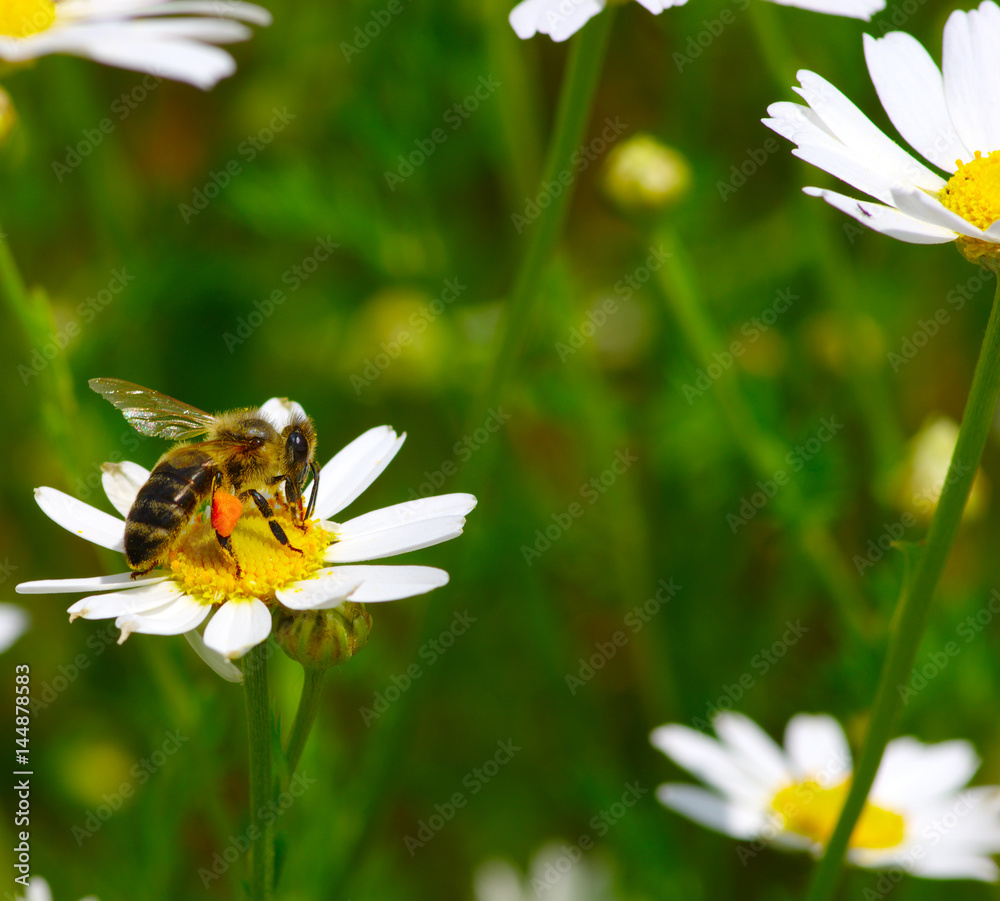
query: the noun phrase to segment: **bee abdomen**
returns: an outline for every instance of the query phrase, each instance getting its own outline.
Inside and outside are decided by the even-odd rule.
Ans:
[[[128,563],[132,569],[146,569],[155,565],[167,549],[171,539],[189,520],[199,501],[211,489],[212,477],[211,467],[205,463],[178,469],[165,459],[155,467],[149,478],[140,490],[128,514],[125,531],[125,550]]]

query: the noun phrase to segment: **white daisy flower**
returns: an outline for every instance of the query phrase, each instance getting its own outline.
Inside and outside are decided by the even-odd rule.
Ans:
[[[799,71],[800,87],[795,89],[809,106],[784,101],[770,105],[764,124],[798,145],[792,153],[879,201],[858,200],[833,191],[810,186],[804,192],[817,196],[876,231],[909,243],[932,244],[954,241],[970,261],[994,252],[1000,239],[1000,192],[997,188],[1000,161],[1000,8],[991,0],[985,0],[977,10],[952,12],[945,25],[941,71],[917,39],[897,31],[878,39],[865,35],[864,45],[868,70],[886,113],[900,135],[928,162],[951,176],[947,181],[891,140],[836,88],[812,71]]]
[[[519,38],[526,39],[538,33],[549,35],[552,40],[558,42],[564,41],[574,34],[588,21],[604,9],[607,0],[523,0],[509,13],[509,22]],[[780,5],[795,7],[822,13],[866,19],[885,8],[885,0],[770,0]],[[670,8],[685,5],[688,0],[637,0],[641,5],[654,15]]]
[[[501,860],[492,860],[482,865],[475,874],[475,896],[478,901],[537,901],[540,897],[552,901],[610,901],[614,898],[609,875],[604,867],[582,858],[585,853],[578,845],[566,842],[551,842],[538,850],[531,863],[530,875],[525,879],[511,864]]]
[[[53,901],[51,890],[47,882],[44,878],[37,876],[33,876],[29,881],[25,895],[23,897],[23,901]],[[99,901],[95,896],[88,896],[80,901]]]
[[[819,857],[831,836],[850,787],[852,767],[850,750],[840,724],[827,715],[797,715],[787,725],[784,750],[746,716],[723,712],[713,722],[719,741],[682,725],[666,725],[653,731],[650,741],[674,761],[706,782],[712,790],[685,784],[663,784],[657,791],[660,802],[706,827],[739,839],[766,842],[787,850],[806,850]],[[889,742],[870,794],[850,840],[848,860],[858,866],[876,869],[898,867],[914,875],[930,878],[964,878],[995,881],[1000,873],[990,855],[1000,852],[1000,786],[965,787],[981,763],[970,743],[958,740],[929,745],[908,736]],[[757,851],[749,846],[740,859],[752,857]]]
[[[470,494],[452,494],[404,502],[338,523],[330,519],[352,503],[389,464],[406,438],[386,425],[367,431],[334,456],[321,470],[314,518],[299,526],[290,507],[278,496],[274,502],[276,521],[293,537],[297,551],[276,542],[264,517],[250,513],[240,517],[230,538],[242,571],[239,576],[230,557],[220,553],[212,523],[196,518],[180,536],[170,555],[169,571],[155,570],[148,576],[133,579],[130,572],[88,578],[27,582],[16,587],[19,593],[81,592],[99,590],[68,607],[71,619],[114,619],[124,641],[132,632],[163,635],[185,634],[196,651],[223,677],[239,682],[241,673],[230,661],[267,639],[272,627],[272,608],[279,605],[294,611],[331,609],[348,600],[362,604],[392,601],[422,594],[449,582],[446,571],[424,565],[357,565],[432,546],[459,536],[476,499]],[[123,553],[125,521],[51,488],[36,488],[36,500],[44,513],[61,526],[98,545]],[[125,517],[150,472],[135,463],[104,465],[103,482],[108,500]],[[306,416],[299,404],[274,398],[260,409],[280,432],[293,416]],[[208,619],[202,634],[196,631]]]
[[[18,64],[57,52],[85,57],[104,64],[189,83],[206,90],[234,72],[237,65],[229,53],[213,45],[247,40],[253,33],[243,22],[266,26],[272,21],[269,11],[241,0],[2,0],[0,7],[0,59]]]
[[[30,621],[27,612],[18,606],[7,604],[0,604],[0,652],[5,651],[16,642],[27,629]]]

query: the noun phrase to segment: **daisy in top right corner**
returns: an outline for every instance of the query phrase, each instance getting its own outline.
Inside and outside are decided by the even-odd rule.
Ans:
[[[1000,264],[1000,7],[992,0],[985,0],[974,10],[952,12],[945,25],[940,68],[919,41],[904,32],[891,32],[880,38],[864,37],[866,64],[881,103],[894,128],[920,156],[910,153],[888,136],[830,82],[808,69],[798,72],[800,85],[794,89],[806,103],[782,102],[771,104],[764,124],[796,145],[793,154],[875,200],[858,199],[829,189],[807,186],[804,193],[821,198],[873,230],[912,244],[954,243],[967,260],[994,269]]]

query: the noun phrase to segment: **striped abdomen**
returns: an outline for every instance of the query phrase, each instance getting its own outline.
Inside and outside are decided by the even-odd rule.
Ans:
[[[190,519],[200,501],[210,496],[216,468],[210,456],[195,449],[183,447],[167,454],[155,467],[149,478],[139,491],[126,520],[124,545],[128,565],[134,570],[147,571],[159,563],[167,551],[171,540]]]

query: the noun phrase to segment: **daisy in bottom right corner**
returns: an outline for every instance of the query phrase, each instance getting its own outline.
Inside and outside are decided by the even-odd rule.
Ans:
[[[850,786],[853,758],[843,729],[831,715],[798,714],[788,722],[782,747],[748,717],[734,713],[721,713],[712,721],[717,739],[678,723],[661,726],[650,735],[653,745],[709,787],[669,782],[656,791],[662,804],[704,826],[743,841],[766,842],[781,850],[803,850],[820,857],[833,831]],[[893,867],[923,878],[998,881],[1000,870],[991,856],[1000,852],[1000,786],[967,786],[981,762],[970,742],[957,740],[928,744],[907,736],[890,741],[849,846],[848,861],[855,866],[879,870]],[[748,846],[740,860],[756,855],[757,850]]]

